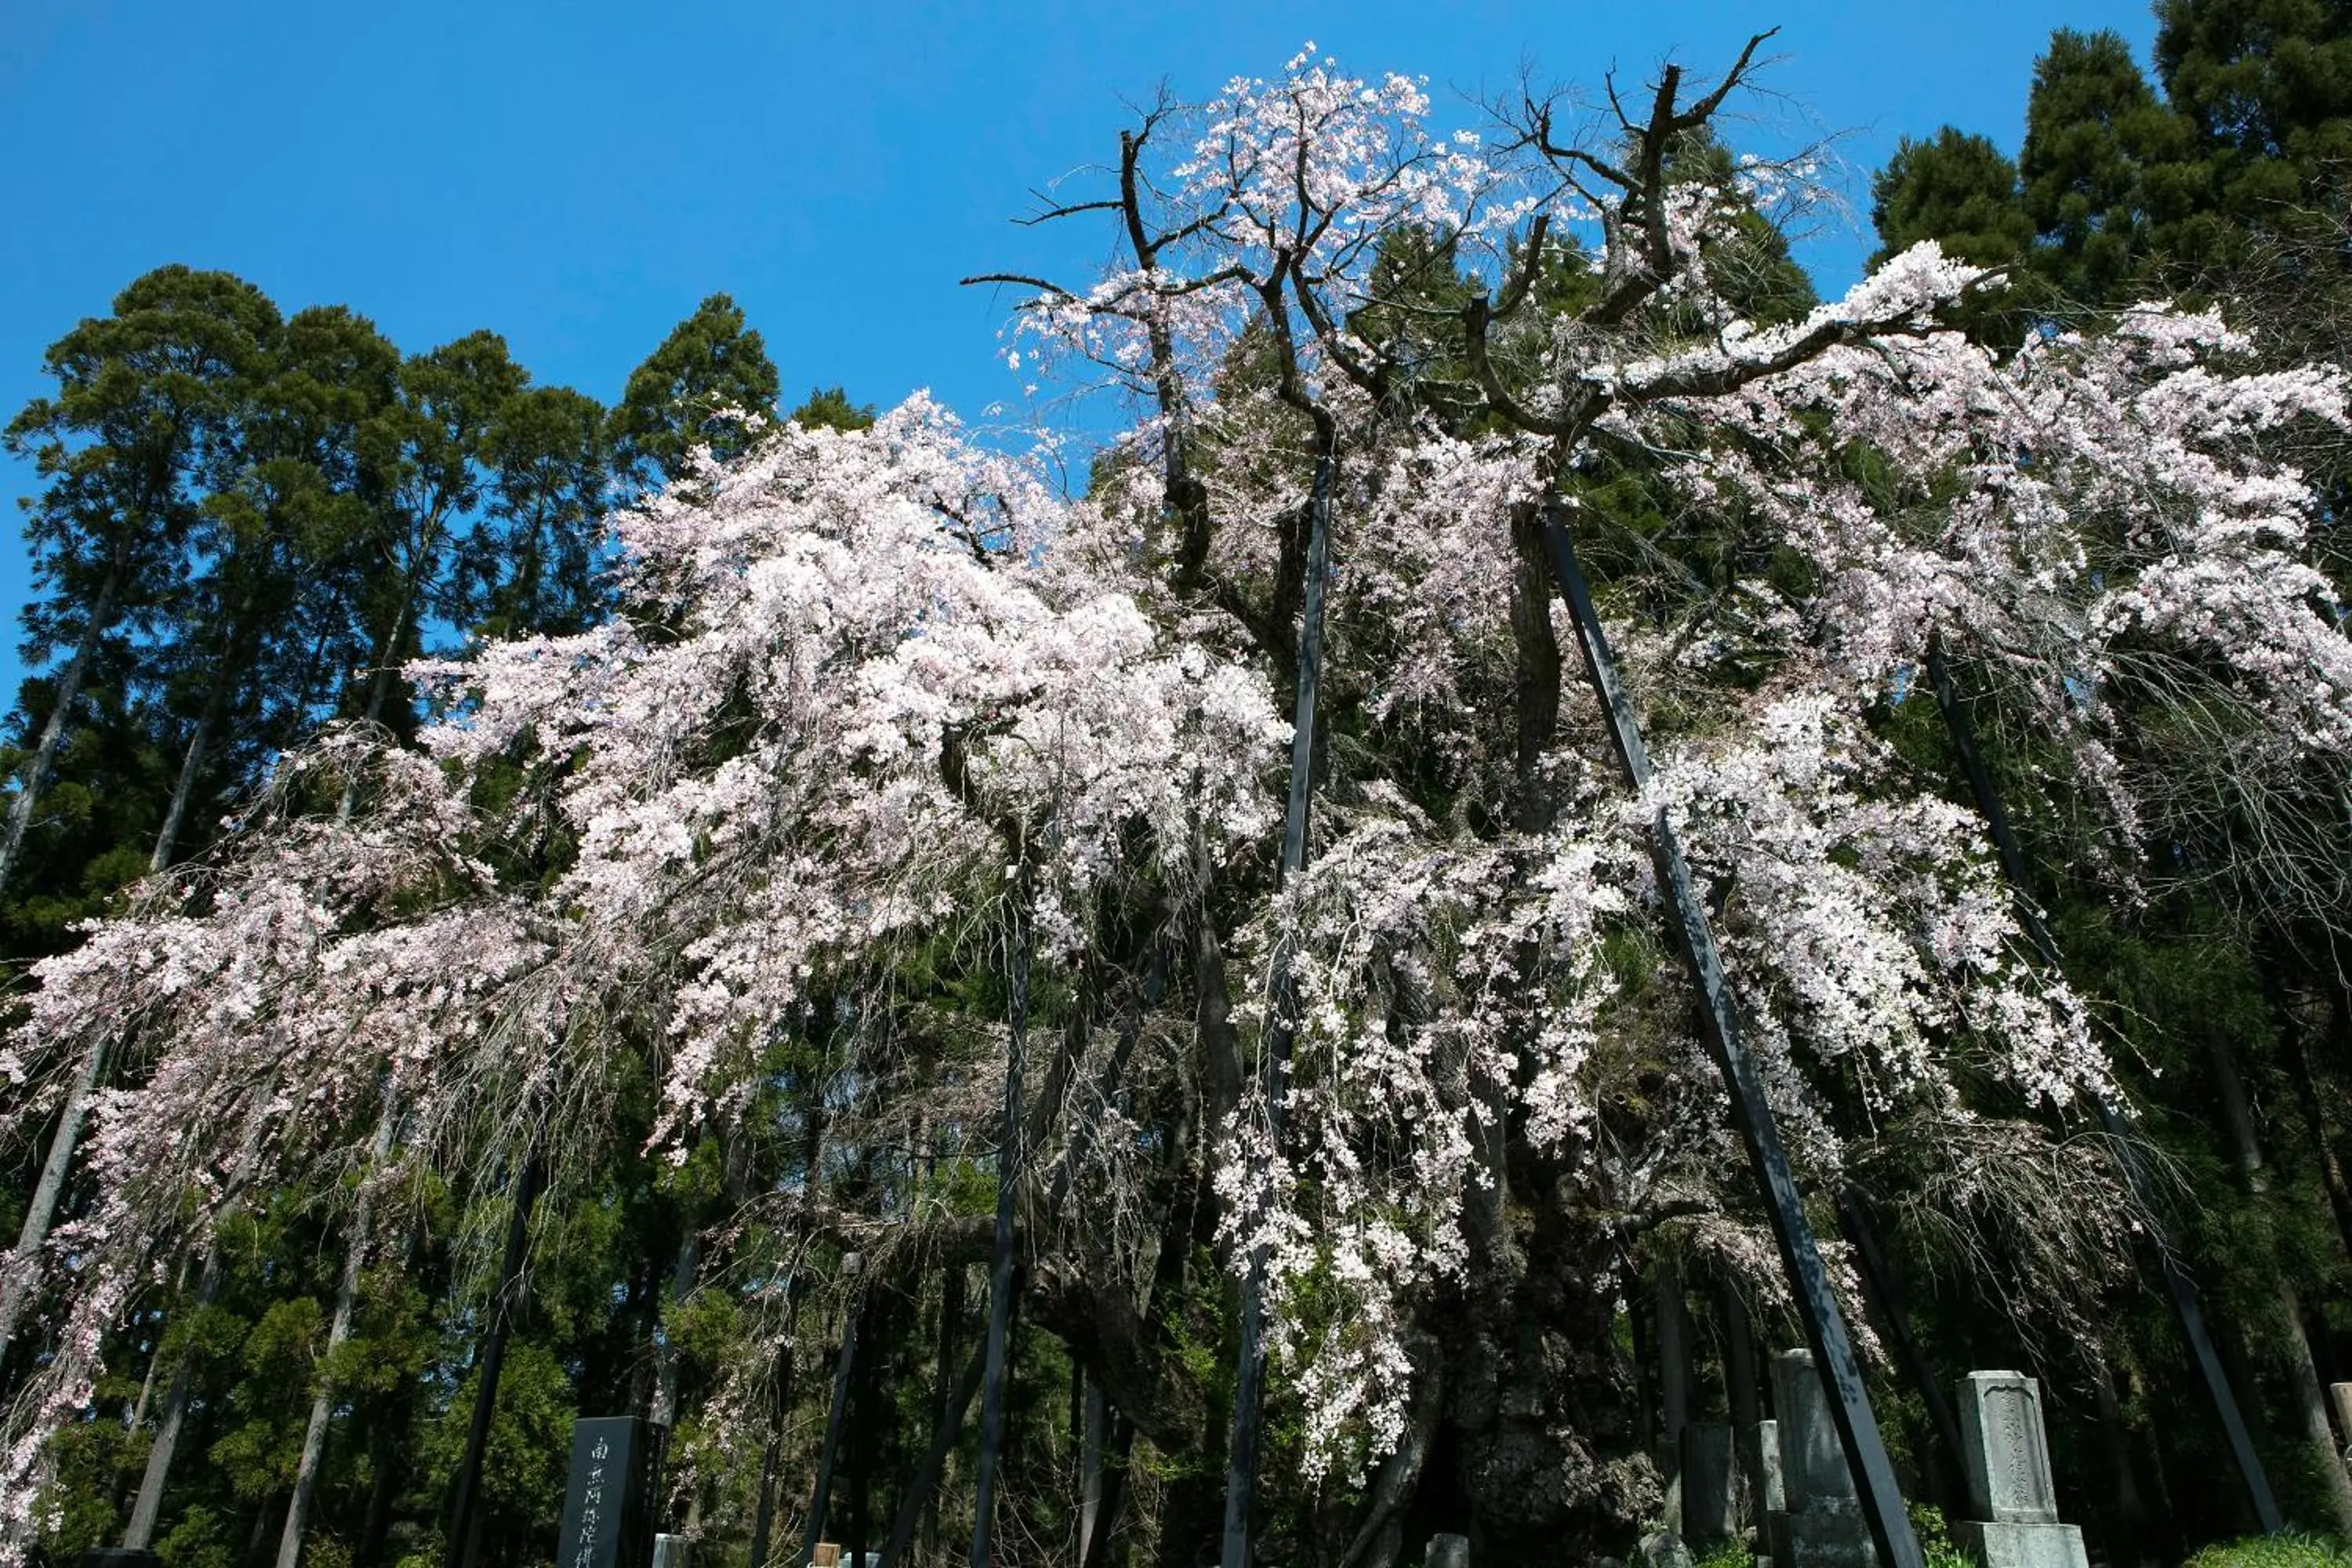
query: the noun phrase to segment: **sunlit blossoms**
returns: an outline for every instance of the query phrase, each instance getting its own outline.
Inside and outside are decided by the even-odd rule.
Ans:
[[[119,1064],[89,1155],[99,1202],[51,1238],[38,1277],[64,1331],[15,1417],[0,1494],[25,1519],[48,1429],[76,1418],[125,1307],[252,1187],[475,1175],[519,1150],[593,1146],[625,1074],[658,1086],[651,1149],[683,1163],[701,1134],[751,1117],[779,1039],[825,1037],[831,1136],[906,1166],[1004,1157],[981,1104],[1025,1026],[1045,1093],[1016,1217],[1035,1279],[1085,1281],[1039,1315],[1159,1444],[1215,1446],[1205,1400],[1156,1399],[1187,1363],[1175,1335],[1262,1255],[1272,1354],[1309,1486],[1360,1486],[1447,1420],[1510,1541],[1651,1506],[1647,1463],[1595,1415],[1623,1374],[1603,1356],[1629,1247],[1660,1237],[1784,1302],[1652,866],[1658,811],[1684,841],[1801,1178],[1833,1195],[1874,1161],[1915,1160],[1956,1235],[1979,1236],[2070,1184],[2064,1247],[2020,1262],[2053,1300],[2099,1288],[2132,1221],[2111,1172],[2061,1150],[2086,1097],[2116,1094],[2095,1004],[2041,960],[1979,813],[1903,729],[1930,713],[1929,658],[1963,664],[2131,859],[2139,798],[2127,707],[2192,689],[2225,692],[2296,761],[2352,753],[2352,652],[2308,547],[2315,500],[2283,437],[2346,416],[2340,372],[2248,373],[2223,322],[2151,306],[2094,335],[2052,331],[1993,353],[1941,325],[1987,278],[1924,245],[1826,304],[1776,296],[1759,209],[1802,184],[1797,167],[1733,162],[1702,134],[1749,57],[1709,96],[1665,83],[1626,119],[1579,136],[1541,102],[1451,128],[1416,79],[1351,78],[1312,50],[1192,110],[1162,102],[1124,137],[1110,194],[1071,197],[1059,216],[1113,218],[1118,260],[1097,281],[990,275],[1021,288],[1014,363],[1103,372],[1139,400],[1078,500],[920,395],[858,434],[782,426],[609,521],[622,611],[580,636],[496,641],[413,669],[426,718],[412,748],[354,730],[294,756],[225,845],[37,970],[5,1061],[29,1094],[58,1095],[93,1050]],[[1538,526],[1549,508],[1577,535],[1658,766],[1639,795],[1622,784]],[[935,1247],[965,1215],[820,1194],[749,1194],[742,1212],[856,1246]],[[1277,876],[1304,615],[1322,587],[1324,659],[1304,868]],[[1328,583],[1307,581],[1318,485],[1330,499]],[[1283,1102],[1266,1103],[1262,1054],[1295,1030]],[[363,1154],[383,1104],[405,1118],[388,1166]]]

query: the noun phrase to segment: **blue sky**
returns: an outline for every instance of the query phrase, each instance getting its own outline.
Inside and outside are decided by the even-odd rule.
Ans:
[[[1748,33],[1779,25],[1766,99],[1732,137],[1768,152],[1838,132],[1853,210],[1800,250],[1825,289],[1843,287],[1868,252],[1866,179],[1901,137],[1955,122],[2016,147],[2032,61],[2055,26],[2116,28],[2145,58],[2154,26],[2145,0],[2048,0],[2044,5],[1712,0],[1438,0],[1217,5],[643,3],[408,0],[388,5],[208,0],[0,0],[0,143],[9,173],[0,216],[0,410],[44,392],[42,348],[142,271],[172,260],[242,273],[281,304],[347,303],[414,352],[483,326],[502,332],[534,378],[614,398],[631,367],[708,291],[730,290],[764,333],[790,395],[833,382],[885,405],[924,385],[969,417],[1020,391],[997,355],[1005,300],[954,280],[996,267],[1081,274],[1104,254],[1097,235],[1015,229],[1031,188],[1114,152],[1122,104],[1166,79],[1181,97],[1201,97],[1234,74],[1272,74],[1307,38],[1352,70],[1424,74],[1440,96],[1509,89],[1526,67],[1549,82],[1646,77],[1664,58],[1719,71]],[[12,509],[0,521],[0,694],[14,698],[16,617],[30,587]],[[30,470],[0,458],[0,495],[29,489]]]

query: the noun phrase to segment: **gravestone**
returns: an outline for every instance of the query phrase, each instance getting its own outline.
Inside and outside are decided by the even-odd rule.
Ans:
[[[1681,1538],[1701,1555],[1736,1536],[1739,1530],[1733,1429],[1729,1426],[1693,1423],[1682,1429],[1680,1461]]]
[[[1469,1540],[1465,1534],[1441,1533],[1433,1536],[1429,1542],[1425,1557],[1425,1568],[1469,1568]]]
[[[1777,1421],[1769,1419],[1756,1423],[1751,1438],[1754,1468],[1750,1477],[1749,1505],[1752,1516],[1748,1521],[1761,1531],[1765,1518],[1771,1512],[1786,1510],[1787,1501],[1781,1473]]]
[[[1772,1568],[1774,1545],[1772,1520],[1786,1511],[1787,1502],[1781,1478],[1777,1421],[1768,1419],[1757,1422],[1749,1430],[1746,1458],[1748,1463],[1748,1485],[1745,1489],[1746,1523],[1753,1528],[1756,1568]]]
[[[2088,1568],[2079,1528],[2059,1521],[2037,1381],[2012,1372],[1970,1373],[1960,1385],[1963,1452],[1974,1518],[1954,1526],[1955,1541],[1990,1568]]]
[[[1812,1352],[1795,1349],[1775,1356],[1771,1369],[1783,1508],[1768,1513],[1768,1538],[1778,1568],[1876,1568],[1876,1557]]]
[[[640,1416],[581,1418],[574,1422],[570,1479],[559,1534],[554,1568],[652,1568],[654,1469],[656,1459],[656,1428]]]

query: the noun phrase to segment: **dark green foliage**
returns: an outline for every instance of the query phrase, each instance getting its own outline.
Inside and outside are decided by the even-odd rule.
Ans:
[[[1872,217],[1883,245],[1873,264],[1925,239],[1938,240],[1948,253],[1979,266],[1999,267],[2021,258],[2034,237],[2034,226],[2021,201],[2017,166],[1988,139],[1945,126],[1927,141],[1903,138],[1888,164],[1874,177]]]
[[[2021,308],[2064,315],[2167,294],[2236,292],[2281,241],[2305,242],[2335,231],[2323,213],[2352,160],[2352,26],[2343,5],[2320,0],[2159,0],[2153,83],[2117,34],[2059,29],[2036,64],[2013,192],[1991,143],[1948,126],[1930,142],[1906,141],[1874,183],[1874,216],[1886,252],[1926,237],[1985,266],[2027,256],[2032,279]]]
[[[677,479],[688,471],[691,451],[706,444],[721,459],[741,450],[749,438],[746,418],[774,419],[781,379],[758,331],[747,327],[742,310],[723,292],[709,296],[631,375],[611,418],[616,470],[639,488]]]
[[[828,388],[812,388],[806,398],[789,416],[792,421],[807,427],[822,427],[848,432],[868,428],[876,420],[874,405],[855,404],[843,386],[837,384]]]

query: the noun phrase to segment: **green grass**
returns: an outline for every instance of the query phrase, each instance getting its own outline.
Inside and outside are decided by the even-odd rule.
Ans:
[[[2352,1549],[2340,1538],[2290,1531],[2272,1536],[2257,1536],[2208,1545],[2189,1558],[2183,1568],[2352,1568]]]

